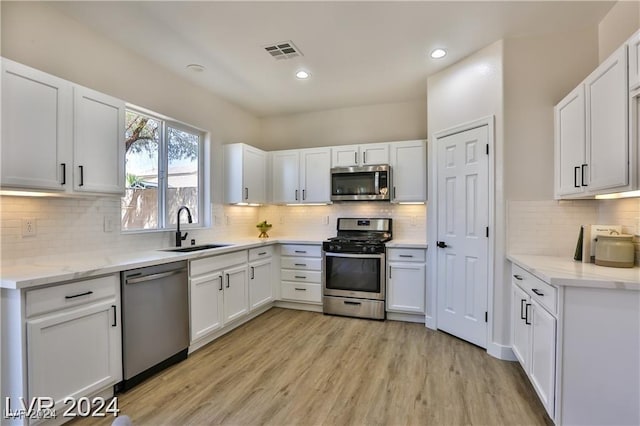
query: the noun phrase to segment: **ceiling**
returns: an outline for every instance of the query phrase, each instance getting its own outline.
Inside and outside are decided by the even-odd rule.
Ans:
[[[337,1],[259,2],[160,2],[152,1],[130,2],[74,2],[49,3],[66,14],[136,52],[260,116],[267,116],[379,103],[401,102],[426,98],[427,76],[502,38],[578,30],[596,25],[615,3],[586,1],[496,2],[460,1],[438,2],[413,1],[407,2]],[[264,45],[292,40],[304,55],[293,59],[275,60],[264,49]],[[447,48],[448,56],[438,60],[431,59],[428,52],[437,47]],[[300,67],[311,71],[311,78],[302,82],[293,76]],[[206,70],[200,72],[187,71],[186,64],[202,64]]]

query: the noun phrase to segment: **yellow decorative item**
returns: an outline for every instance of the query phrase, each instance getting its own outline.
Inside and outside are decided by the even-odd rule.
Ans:
[[[272,224],[267,223],[266,219],[265,221],[259,223],[255,226],[261,231],[259,238],[269,238],[269,236],[266,231],[267,231],[272,228]]]

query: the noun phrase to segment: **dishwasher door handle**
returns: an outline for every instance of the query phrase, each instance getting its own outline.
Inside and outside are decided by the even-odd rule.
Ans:
[[[166,272],[153,274],[130,279],[126,279],[126,284],[135,284],[163,278],[171,276],[180,274],[186,272],[186,268],[181,268],[183,269],[174,270]]]

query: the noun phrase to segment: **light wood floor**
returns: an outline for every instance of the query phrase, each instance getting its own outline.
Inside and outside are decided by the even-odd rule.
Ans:
[[[383,322],[328,316],[317,313],[279,309],[271,310],[192,354],[187,360],[160,373],[127,393],[119,395],[120,412],[131,417],[135,425],[203,425],[214,424],[247,425],[261,424],[282,425],[298,424],[311,425],[527,425],[551,423],[518,363],[496,360],[481,349],[444,333],[426,329],[424,325],[390,321]],[[113,418],[83,419],[73,425],[110,424]]]

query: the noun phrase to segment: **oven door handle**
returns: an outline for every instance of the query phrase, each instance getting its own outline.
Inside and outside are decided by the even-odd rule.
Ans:
[[[324,255],[328,257],[332,257],[355,258],[360,258],[381,259],[384,257],[384,253],[373,254],[345,253],[324,252]]]

